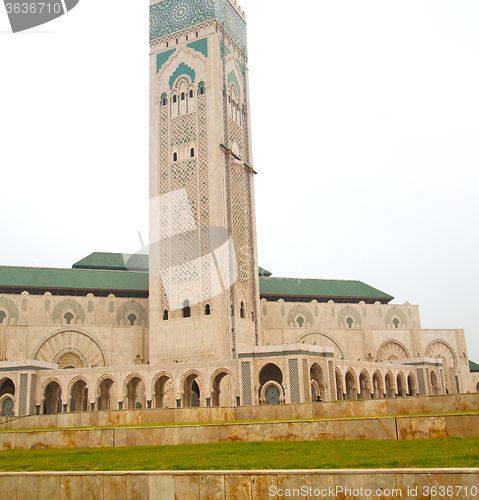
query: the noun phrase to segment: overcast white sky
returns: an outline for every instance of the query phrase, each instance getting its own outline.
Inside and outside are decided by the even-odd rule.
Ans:
[[[275,276],[361,280],[396,297],[393,302],[419,304],[423,328],[466,328],[470,358],[479,362],[478,310],[479,200],[479,1],[405,0],[394,2],[387,0],[305,0],[295,9],[293,3],[244,0],[240,4],[247,12],[254,167],[259,171],[255,186],[260,265],[273,272]],[[139,246],[137,231],[148,237],[148,2],[80,0],[78,6],[65,16],[28,32],[12,35],[5,10],[0,5],[0,155],[1,265],[68,267],[93,251],[135,252]]]

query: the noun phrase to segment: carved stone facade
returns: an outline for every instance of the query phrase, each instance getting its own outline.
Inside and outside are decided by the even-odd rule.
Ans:
[[[229,0],[166,0],[150,4],[150,223],[149,278],[128,258],[114,264],[115,255],[93,254],[70,270],[29,270],[25,268],[0,268],[0,410],[2,415],[167,407],[276,404],[314,401],[319,395],[324,400],[394,397],[475,391],[478,381],[471,378],[463,330],[421,330],[418,305],[390,305],[392,297],[358,282],[323,282],[319,280],[281,280],[258,272],[249,101],[245,16],[239,6]]]

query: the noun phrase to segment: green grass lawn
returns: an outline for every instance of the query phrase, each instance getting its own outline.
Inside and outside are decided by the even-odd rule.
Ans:
[[[348,468],[409,468],[432,467],[479,467],[479,438],[447,438],[420,440],[281,442],[250,442],[165,446],[83,449],[10,450],[0,452],[0,471],[73,471],[134,470],[241,470],[264,469],[325,469]]]

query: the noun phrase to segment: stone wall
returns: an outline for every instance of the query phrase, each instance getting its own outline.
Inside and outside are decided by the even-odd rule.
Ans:
[[[65,429],[0,432],[0,450],[16,449],[20,450],[54,448],[87,448],[141,446],[154,446],[227,442],[293,441],[366,440],[402,439],[419,439],[457,437],[479,437],[479,414],[468,414],[392,417],[372,417],[295,421],[190,425],[143,427],[118,427],[98,429]]]
[[[45,415],[33,415],[20,418],[16,417],[0,417],[0,428],[19,429],[40,429],[129,425],[206,422],[217,422],[259,420],[322,419],[374,416],[425,414],[439,414],[449,412],[475,412],[479,407],[479,393],[431,396],[422,397],[392,398],[372,400],[339,401],[318,403],[304,403],[300,404],[226,407],[209,407],[165,409],[79,412]]]
[[[261,500],[280,497],[345,499],[359,497],[362,488],[362,497],[392,499],[413,498],[436,498],[428,493],[442,486],[452,488],[454,498],[476,498],[477,494],[479,469],[381,469],[377,470],[330,470],[260,471],[201,471],[149,472],[78,472],[44,473],[0,473],[0,489],[4,498],[10,500],[46,500],[72,498],[94,500],[189,500],[212,499]]]

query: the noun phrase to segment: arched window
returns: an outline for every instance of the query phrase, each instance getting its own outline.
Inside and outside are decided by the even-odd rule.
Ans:
[[[162,105],[165,106],[167,105],[167,98],[163,98],[162,101]]]
[[[185,100],[185,94],[183,91],[181,94],[181,100]]]
[[[209,304],[206,304],[205,309],[205,315],[210,315],[211,313],[211,309]]]
[[[393,323],[396,329],[399,327],[399,323],[400,323],[398,318],[394,318],[393,321]]]
[[[240,307],[240,317],[244,319],[245,317],[245,307],[244,302],[241,302]]]
[[[72,321],[74,317],[72,313],[68,312],[64,315],[64,318],[67,324],[71,324]]]
[[[163,320],[168,320],[168,310],[164,310],[163,315]]]
[[[135,314],[131,313],[128,317],[127,319],[132,327],[137,319],[137,316]]]
[[[190,151],[190,156],[193,157],[195,156],[195,153],[194,148],[191,148]]]
[[[173,155],[173,161],[176,162],[178,158],[178,156],[176,152],[174,152]]]
[[[193,90],[190,90],[189,93],[189,97],[192,98],[193,98]]]
[[[305,321],[305,319],[301,316],[299,316],[296,320],[297,324],[298,322],[299,327],[302,327]]]
[[[348,326],[348,328],[352,328],[354,321],[352,317],[348,317],[346,320],[346,322]]]
[[[173,97],[173,103],[176,103],[177,101],[177,97],[175,94]]]
[[[205,94],[205,86],[204,82],[200,82],[198,88],[198,93],[201,95]]]
[[[182,313],[183,318],[187,318],[190,317],[191,313],[190,308],[190,304],[188,300],[186,300],[183,302],[183,306]]]
[[[3,322],[6,317],[6,313],[4,311],[0,311],[0,323],[4,323]]]

